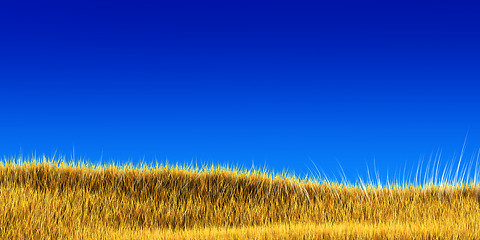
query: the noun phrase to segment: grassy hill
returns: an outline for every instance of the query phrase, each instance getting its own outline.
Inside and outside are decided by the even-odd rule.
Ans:
[[[112,165],[99,167],[81,163],[55,162],[44,157],[20,163],[5,160],[0,163],[0,239],[260,239],[465,239],[480,239],[480,187],[476,184],[432,184],[421,187],[395,185],[387,187],[359,185],[340,185],[333,183],[298,179],[292,176],[271,174],[265,171],[242,171],[221,167],[197,169],[174,166],[138,167],[126,166],[116,167]]]

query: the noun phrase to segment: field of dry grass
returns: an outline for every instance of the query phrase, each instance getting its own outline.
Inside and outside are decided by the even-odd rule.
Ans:
[[[478,184],[433,184],[420,187],[394,185],[383,187],[360,184],[343,186],[333,183],[298,179],[284,175],[275,175],[262,171],[245,172],[222,167],[198,169],[169,166],[144,167],[138,168],[127,166],[116,167],[112,165],[100,167],[88,165],[52,161],[44,157],[20,163],[6,160],[0,163],[0,239],[480,239],[480,189]]]

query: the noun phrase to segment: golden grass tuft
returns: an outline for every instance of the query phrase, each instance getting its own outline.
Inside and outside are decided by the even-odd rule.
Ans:
[[[446,185],[435,184],[421,187],[395,185],[388,188],[360,185],[343,185],[307,180],[299,180],[292,176],[271,174],[265,171],[241,171],[224,167],[215,167],[199,169],[165,165],[135,168],[131,166],[117,167],[113,165],[96,167],[88,164],[57,162],[43,158],[20,163],[5,160],[0,163],[0,239],[255,239],[480,239],[480,187],[474,184]]]

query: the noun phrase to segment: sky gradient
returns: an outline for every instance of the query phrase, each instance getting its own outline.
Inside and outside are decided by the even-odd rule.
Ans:
[[[70,157],[75,148],[75,156],[94,162],[150,162],[188,163],[192,162],[236,165],[248,168],[253,164],[277,172],[284,170],[298,174],[308,173],[316,165],[328,174],[338,174],[340,164],[350,180],[366,174],[367,164],[383,175],[393,176],[396,170],[417,166],[419,160],[441,150],[443,164],[458,158],[468,131],[465,156],[469,158],[480,148],[480,5],[447,2],[335,1],[303,2],[292,5],[283,1],[230,3],[222,2],[182,2],[177,5],[143,1],[71,1],[33,3],[12,1],[0,7],[0,153],[6,157],[37,154],[52,156],[54,152]]]

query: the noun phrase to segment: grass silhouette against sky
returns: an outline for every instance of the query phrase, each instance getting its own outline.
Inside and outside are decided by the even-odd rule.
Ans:
[[[194,162],[246,166],[265,166],[277,172],[287,169],[298,174],[307,174],[314,163],[329,174],[338,174],[339,162],[348,178],[355,179],[359,174],[365,177],[367,166],[371,169],[373,164],[382,177],[404,169],[415,169],[419,162],[441,152],[441,165],[458,159],[466,133],[468,137],[464,156],[473,156],[480,145],[479,79],[480,33],[479,6],[475,3],[419,2],[326,2],[290,4],[286,2],[225,3],[221,2],[162,3],[151,1],[93,1],[71,2],[49,1],[40,3],[4,3],[0,11],[2,37],[0,41],[0,153],[8,157],[37,153],[52,156],[56,152],[68,156],[73,153],[94,163],[115,161],[132,163],[160,161],[187,163]]]

